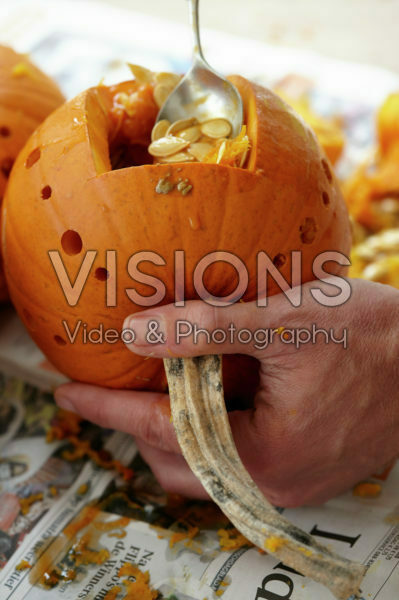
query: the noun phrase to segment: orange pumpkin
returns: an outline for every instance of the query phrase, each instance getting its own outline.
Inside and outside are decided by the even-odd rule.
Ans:
[[[31,63],[25,55],[18,54],[8,47],[0,46],[0,203],[3,197],[10,172],[16,157],[32,133],[43,120],[65,100],[56,84],[40,70]],[[6,299],[7,294],[3,272],[0,265],[0,300]]]
[[[71,378],[111,387],[164,390],[165,382],[162,362],[151,358],[146,360],[129,352],[121,340],[114,344],[85,344],[80,332],[73,344],[69,343],[62,320],[66,320],[71,330],[80,319],[90,329],[99,325],[120,330],[126,315],[142,309],[129,299],[125,290],[133,287],[142,295],[153,294],[153,288],[143,283],[133,282],[126,269],[129,257],[136,252],[146,250],[158,253],[166,263],[163,267],[144,262],[140,270],[162,279],[166,287],[165,304],[174,300],[174,250],[184,250],[186,259],[185,298],[197,298],[191,277],[198,261],[209,252],[221,249],[238,255],[248,268],[250,279],[244,299],[250,300],[256,297],[256,257],[259,250],[266,251],[286,278],[290,278],[290,251],[301,250],[303,254],[303,281],[313,280],[312,263],[314,257],[325,250],[349,252],[351,235],[346,207],[328,162],[309,127],[275,94],[238,76],[229,78],[236,85],[243,99],[244,117],[251,146],[246,168],[200,163],[152,164],[146,149],[157,112],[152,86],[131,81],[111,87],[100,86],[84,92],[52,114],[33,135],[16,161],[7,191],[3,213],[4,222],[3,247],[7,279],[14,304],[34,340],[54,364]],[[58,250],[71,280],[76,277],[86,250],[97,250],[97,255],[77,306],[68,306],[48,256],[48,250]],[[215,295],[224,296],[236,288],[235,271],[219,261],[206,272],[206,286]],[[117,307],[105,307],[105,287],[114,275],[107,280],[105,251],[117,250]],[[122,90],[131,99],[129,112],[123,112],[113,101]],[[227,372],[242,378],[247,364],[233,358],[234,368]],[[189,180],[192,189],[184,196],[175,184],[180,180]],[[173,182],[169,193],[160,193],[159,181]],[[280,291],[272,280],[268,294]],[[332,265],[331,272],[343,272],[339,265]]]
[[[377,129],[379,146],[374,156],[365,164],[360,167],[345,183],[344,188],[345,197],[352,217],[361,225],[371,232],[377,232],[384,229],[398,227],[399,223],[399,93],[389,95],[378,112],[377,117]]]
[[[394,145],[399,145],[399,92],[396,92],[389,95],[378,112],[377,119],[377,130],[379,143],[382,155],[386,155]]]

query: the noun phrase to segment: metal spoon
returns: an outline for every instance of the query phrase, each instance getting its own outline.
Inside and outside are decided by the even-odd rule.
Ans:
[[[199,20],[198,14],[199,6],[199,0],[188,0],[189,4],[190,18],[193,34],[193,62],[190,69],[182,80],[169,96],[159,112],[156,122],[165,119],[172,123],[181,119],[195,117],[200,121],[217,118],[227,119],[232,124],[232,137],[236,137],[240,133],[243,119],[243,110],[241,98],[236,88],[226,79],[214,71],[205,60],[200,43]]]

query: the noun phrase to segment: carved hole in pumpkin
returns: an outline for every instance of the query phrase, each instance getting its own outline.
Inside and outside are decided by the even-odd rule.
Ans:
[[[314,239],[315,239],[317,230],[317,226],[314,218],[310,217],[307,217],[300,227],[299,229],[301,242],[305,244],[309,244],[313,243]]]
[[[100,267],[98,268],[97,268],[94,275],[99,281],[106,281],[109,277],[109,273],[106,268]]]
[[[66,254],[71,255],[76,255],[80,253],[83,245],[82,240],[78,232],[71,230],[67,230],[62,236],[61,240],[61,244],[63,249]]]
[[[326,207],[329,206],[330,202],[330,199],[328,194],[326,193],[328,192],[323,192],[322,197],[323,203]]]
[[[29,169],[39,160],[41,155],[41,151],[39,147],[38,147],[31,151],[31,152],[28,156],[25,162],[25,166],[28,170]]]
[[[284,254],[280,253],[278,253],[273,259],[273,263],[276,268],[280,268],[284,266],[286,262],[286,257]]]
[[[11,134],[11,130],[6,126],[0,126],[0,137],[9,137]]]
[[[60,336],[59,335],[55,335],[54,337],[54,341],[55,341],[57,345],[61,346],[65,346],[67,342]]]
[[[41,191],[41,195],[42,199],[48,199],[51,197],[52,193],[52,188],[48,185],[47,185],[43,187]]]
[[[9,176],[13,165],[15,160],[10,157],[5,157],[2,161],[0,165],[0,170],[4,177],[8,179]]]
[[[333,179],[332,173],[330,167],[328,163],[324,158],[322,161],[322,165],[326,176],[329,182],[331,183]]]

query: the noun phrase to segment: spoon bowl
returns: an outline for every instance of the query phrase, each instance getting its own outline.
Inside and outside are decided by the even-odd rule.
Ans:
[[[167,120],[171,123],[183,119],[194,117],[200,122],[219,118],[228,120],[232,127],[231,137],[236,137],[241,131],[243,119],[243,110],[241,97],[236,87],[225,78],[214,71],[205,60],[201,48],[199,30],[198,8],[199,0],[189,0],[190,10],[190,18],[194,40],[194,57],[192,66],[182,80],[168,97],[158,113],[157,122],[161,120]]]

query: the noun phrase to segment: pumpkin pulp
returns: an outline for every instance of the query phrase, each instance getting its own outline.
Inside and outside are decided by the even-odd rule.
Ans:
[[[147,83],[141,84],[134,80],[124,82],[110,87],[100,86],[93,91],[104,113],[106,121],[109,161],[93,152],[98,174],[107,170],[116,170],[136,166],[153,164],[159,162],[147,151],[151,141],[151,135],[159,109],[154,99],[154,85]],[[239,135],[233,139],[219,139],[215,140],[205,139],[212,148],[201,162],[219,164],[232,167],[243,166],[250,146],[247,134],[247,128],[245,124]],[[92,137],[98,141],[100,136],[92,133]]]

